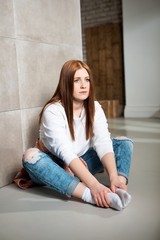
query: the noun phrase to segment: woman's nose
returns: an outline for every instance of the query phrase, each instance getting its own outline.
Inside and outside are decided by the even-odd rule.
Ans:
[[[86,88],[86,85],[84,81],[82,81],[81,84],[81,88]]]

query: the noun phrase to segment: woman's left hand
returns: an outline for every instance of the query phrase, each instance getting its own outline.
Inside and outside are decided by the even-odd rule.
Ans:
[[[123,178],[120,176],[116,176],[118,177],[114,177],[114,178],[110,180],[111,184],[110,189],[111,187],[111,191],[116,192],[116,189],[119,188],[124,190],[127,191],[127,185],[126,185],[124,180],[123,182]]]

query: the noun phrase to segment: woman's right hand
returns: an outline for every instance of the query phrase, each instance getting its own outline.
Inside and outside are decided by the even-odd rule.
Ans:
[[[93,198],[95,202],[98,207],[104,207],[108,208],[110,204],[109,197],[108,193],[112,191],[111,190],[102,184],[98,182],[95,183],[97,184],[95,184],[91,187],[90,188],[91,193]]]

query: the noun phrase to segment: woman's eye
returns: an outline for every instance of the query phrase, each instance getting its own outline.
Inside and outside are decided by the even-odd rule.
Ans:
[[[79,79],[74,79],[74,82],[79,82]]]
[[[85,80],[88,82],[90,82],[90,79],[88,78]]]

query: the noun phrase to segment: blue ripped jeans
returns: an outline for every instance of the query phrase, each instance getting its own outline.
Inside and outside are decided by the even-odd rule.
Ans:
[[[80,181],[78,178],[73,176],[67,172],[63,168],[63,162],[59,159],[51,154],[47,154],[35,148],[27,150],[24,156],[27,156],[23,158],[22,162],[25,169],[28,173],[33,182],[42,185],[48,186],[61,193],[65,194],[70,197],[74,191],[76,187]],[[133,144],[132,140],[128,139],[118,139],[114,138],[112,140],[117,169],[118,174],[123,176],[128,179],[130,170],[131,161],[133,150]],[[93,148],[90,148],[85,154],[80,157],[87,163],[87,165],[89,170],[93,175],[103,170],[104,168],[97,154]],[[28,151],[28,155],[27,154]]]

